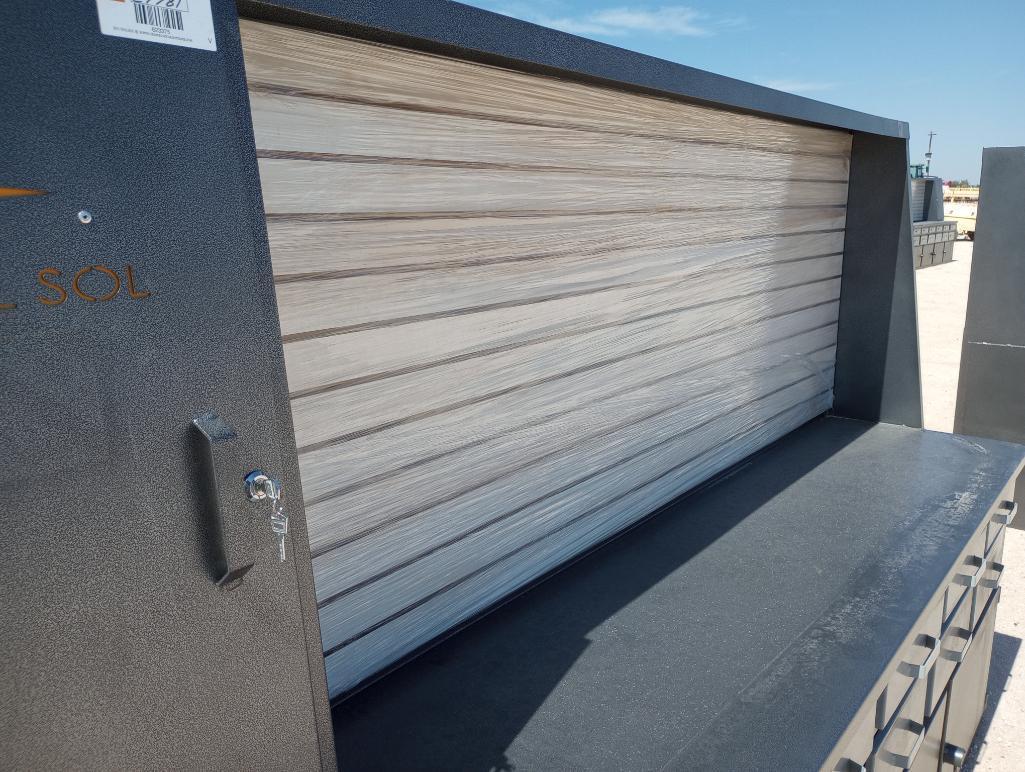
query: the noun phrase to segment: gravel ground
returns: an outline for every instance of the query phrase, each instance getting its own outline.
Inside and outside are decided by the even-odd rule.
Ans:
[[[1025,769],[1025,654],[1022,645],[1025,634],[1025,531],[1013,529],[1007,533],[1003,562],[1007,567],[997,620],[987,708],[965,767],[965,772],[1018,772]],[[971,264],[972,242],[957,242],[953,262],[916,271],[918,319],[923,381],[925,428],[950,432],[953,426],[959,363]]]

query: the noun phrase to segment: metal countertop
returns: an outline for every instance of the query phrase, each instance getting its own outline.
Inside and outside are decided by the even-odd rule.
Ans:
[[[532,770],[706,768],[816,768],[830,752],[1009,479],[1021,469],[1025,447],[896,426],[825,417],[808,424],[764,450],[335,707],[333,714],[339,763],[341,769]]]

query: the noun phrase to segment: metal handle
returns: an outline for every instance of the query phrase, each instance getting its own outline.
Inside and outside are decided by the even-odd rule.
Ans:
[[[952,629],[951,632],[958,637],[964,638],[965,642],[960,651],[944,650],[942,653],[944,658],[956,663],[961,663],[965,658],[973,640],[973,636],[972,631],[958,627]]]
[[[1004,564],[994,561],[990,561],[990,567],[995,573],[994,577],[984,580],[979,584],[988,589],[996,589],[998,586],[1005,568]]]
[[[974,555],[969,559],[980,562],[975,572],[971,574],[958,574],[959,583],[963,584],[970,588],[976,587],[983,577],[987,568],[987,561],[983,558]]]
[[[1002,512],[1001,511],[995,512],[992,521],[1004,525],[1010,525],[1014,520],[1018,510],[1018,503],[1014,501],[1004,501],[998,506],[998,510],[1007,510]]]
[[[887,762],[895,766],[906,769],[911,767],[924,739],[926,730],[924,725],[907,718],[901,718],[894,724],[894,729],[898,728],[916,734],[915,741],[910,751],[905,755],[895,753],[885,748],[883,750]]]
[[[229,589],[234,588],[255,563],[255,520],[247,510],[248,502],[240,489],[239,481],[243,478],[245,468],[241,461],[238,437],[232,427],[216,414],[208,413],[194,419],[192,423],[198,433],[203,450],[206,471],[205,482],[208,519],[213,540],[212,569],[216,584]]]
[[[937,638],[923,634],[919,636],[918,645],[928,647],[930,650],[927,656],[923,662],[917,665],[907,662],[902,662],[899,668],[902,674],[912,677],[917,680],[926,677],[933,664],[936,660],[938,656],[940,648],[940,642]]]

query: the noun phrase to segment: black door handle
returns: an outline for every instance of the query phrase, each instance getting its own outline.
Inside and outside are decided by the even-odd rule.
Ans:
[[[214,579],[218,585],[231,590],[255,564],[255,532],[256,522],[244,491],[243,479],[247,470],[239,453],[240,447],[238,436],[231,426],[215,413],[208,413],[194,419],[192,423],[202,439],[200,445],[204,447],[206,513],[210,521],[209,531],[215,542],[212,550]]]

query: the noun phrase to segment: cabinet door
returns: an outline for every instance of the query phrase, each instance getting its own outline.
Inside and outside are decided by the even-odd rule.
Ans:
[[[983,612],[967,655],[955,673],[950,689],[948,726],[945,743],[967,750],[970,746],[985,707],[996,615],[996,606],[999,599],[999,590],[997,590]],[[944,763],[944,770],[953,770],[954,766]]]
[[[948,700],[943,695],[931,715],[923,722],[907,716],[908,704],[904,705],[891,722],[870,762],[869,768],[874,772],[895,772],[908,769],[918,772],[936,772],[939,766],[943,737],[943,729]],[[924,683],[920,682],[913,689],[925,689]]]
[[[132,2],[0,2],[0,54],[3,76],[0,140],[0,390],[6,411],[0,426],[4,553],[0,566],[0,765],[5,769],[147,770],[318,769],[335,765],[296,458],[246,96],[234,1],[213,0],[212,31],[199,48],[179,44],[208,2],[190,2],[182,35],[124,37],[102,33],[98,10],[132,18]],[[242,477],[257,466],[282,480],[289,519],[285,561],[280,561],[269,501],[249,501]]]
[[[921,747],[926,730],[921,710],[926,689],[925,681],[916,681],[909,693],[905,696],[896,713],[883,731],[883,735],[878,748],[874,755],[872,769],[876,772],[894,772],[908,768],[914,761]]]
[[[944,726],[947,709],[947,702],[945,698],[939,704],[925,727],[925,734],[922,742],[910,768],[911,772],[937,772],[940,765],[944,735]]]

